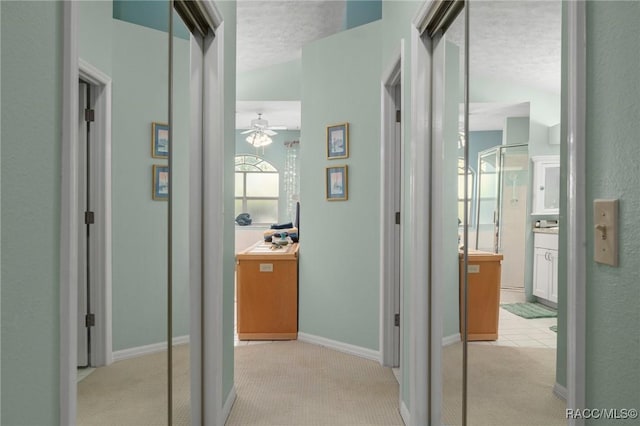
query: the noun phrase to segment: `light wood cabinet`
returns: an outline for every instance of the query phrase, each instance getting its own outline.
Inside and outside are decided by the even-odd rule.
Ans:
[[[239,340],[292,340],[297,339],[298,324],[298,244],[294,244],[278,249],[272,249],[270,243],[259,242],[246,250],[236,255],[237,271],[237,331]]]
[[[468,328],[467,337],[468,341],[497,340],[498,336],[500,288],[502,254],[482,252],[469,252],[468,257],[467,294],[467,320]],[[464,272],[463,256],[461,252],[459,258],[461,283],[460,290],[462,292],[462,279]],[[462,293],[460,297],[460,312],[464,311]],[[461,334],[465,331],[461,316],[460,329]]]
[[[533,199],[532,214],[537,215],[547,215],[551,214],[555,215],[559,214],[560,186],[560,159],[556,154],[551,156],[536,156],[532,157],[533,165]]]
[[[557,304],[557,298],[558,254],[558,234],[548,234],[534,233],[534,259],[533,282],[533,294],[538,297],[552,302]]]

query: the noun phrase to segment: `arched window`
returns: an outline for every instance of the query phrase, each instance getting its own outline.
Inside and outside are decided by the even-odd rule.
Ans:
[[[254,224],[269,224],[278,222],[279,182],[279,172],[271,163],[257,156],[244,154],[235,156],[235,214],[250,213]]]

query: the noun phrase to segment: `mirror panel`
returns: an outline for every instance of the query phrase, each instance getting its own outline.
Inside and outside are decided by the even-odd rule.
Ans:
[[[191,388],[190,347],[191,335],[190,331],[191,307],[189,256],[189,146],[191,139],[191,94],[190,90],[191,56],[201,54],[197,51],[191,51],[192,36],[177,12],[173,10],[172,41],[172,123],[173,129],[171,169],[172,173],[172,238],[171,243],[173,263],[172,286],[172,337],[173,341],[172,354],[172,425],[191,425]]]
[[[434,126],[442,128],[434,142],[440,145],[442,157],[435,161],[441,162],[442,182],[442,200],[444,212],[441,223],[443,251],[442,261],[443,285],[439,303],[443,308],[442,339],[442,424],[463,424],[464,384],[463,342],[461,342],[461,320],[460,309],[464,304],[464,283],[461,279],[462,257],[467,216],[463,213],[468,209],[468,197],[465,192],[464,145],[465,120],[464,111],[465,33],[465,18],[463,9],[448,28],[434,50],[434,66],[442,70],[443,77],[441,94],[442,106],[436,114]],[[472,177],[467,175],[465,180],[470,181]]]
[[[469,62],[470,100],[469,162],[477,167],[477,193],[472,201],[475,220],[472,224],[475,234],[470,255],[481,252],[486,259],[473,268],[470,261],[467,277],[469,284],[468,316],[470,333],[467,351],[467,425],[564,424],[564,403],[553,394],[556,381],[556,334],[548,328],[556,322],[555,318],[527,319],[501,307],[508,304],[540,301],[531,294],[534,256],[534,223],[536,218],[531,209],[532,156],[558,154],[559,146],[551,140],[552,130],[560,120],[561,2],[514,1],[469,2]],[[481,324],[487,334],[471,337],[471,330]],[[471,293],[473,288],[481,289],[485,296]],[[491,321],[482,322],[478,312]],[[530,302],[525,308],[535,309]]]
[[[92,309],[111,304],[109,323],[103,323],[97,310],[91,337],[111,332],[111,346],[105,349],[113,352],[113,364],[106,365],[94,338],[90,344],[92,350],[90,363],[97,368],[79,382],[77,390],[77,424],[167,424],[167,228],[166,175],[167,160],[162,156],[167,134],[162,126],[168,122],[168,28],[152,28],[141,21],[141,17],[156,16],[160,10],[168,17],[169,5],[167,1],[143,2],[79,1],[79,58],[111,80],[111,124],[108,129],[99,112],[95,113],[95,121],[90,123],[88,146],[92,152],[110,156],[111,222],[111,266],[110,287],[98,279],[89,281]],[[104,274],[105,265],[90,254],[89,276]],[[110,148],[101,151],[95,141],[100,133],[111,133]],[[88,180],[90,189],[101,182],[90,171]],[[98,96],[106,88],[92,83],[90,89]],[[91,200],[103,200],[105,195],[97,190],[90,195]],[[89,246],[106,243],[102,240],[96,241],[89,236]],[[97,226],[103,221],[103,216],[96,211],[95,220]],[[94,158],[96,165],[105,164],[105,157]],[[101,101],[90,96],[88,101]]]

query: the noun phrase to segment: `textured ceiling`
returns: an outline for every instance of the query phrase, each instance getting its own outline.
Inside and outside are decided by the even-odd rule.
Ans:
[[[316,1],[308,0],[280,1],[276,0],[270,1],[238,0],[237,5],[237,68],[238,72],[259,68],[300,58],[302,46],[315,40],[323,38],[343,30],[344,26],[346,9],[344,0],[336,1]]]
[[[561,24],[561,4],[560,0],[518,1],[493,1],[480,0],[470,2],[470,31],[471,36],[470,53],[470,72],[474,75],[485,75],[557,94],[560,94]],[[239,72],[263,67],[299,58],[304,45],[342,30],[345,17],[345,1],[313,1],[309,0],[269,1],[237,0],[237,68]],[[291,128],[300,128],[299,111],[287,118],[284,114],[282,103],[264,102],[252,105],[257,109],[237,119],[237,128],[246,128],[248,116],[262,112],[271,125],[284,124]],[[448,31],[448,37],[456,43],[463,41],[462,20],[458,20]],[[497,116],[503,115],[505,105],[499,105],[500,112],[487,112],[487,122],[497,123]],[[482,120],[478,111],[472,121],[480,124]]]
[[[550,1],[481,1],[470,2],[470,61],[469,66],[471,75],[484,75],[521,84],[560,95],[561,75],[561,4],[560,0]],[[463,44],[463,20],[459,17],[457,21],[449,30],[448,37],[459,45]]]

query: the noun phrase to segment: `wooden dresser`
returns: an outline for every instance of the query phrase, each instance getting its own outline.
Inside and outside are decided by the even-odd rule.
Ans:
[[[272,249],[271,243],[260,242],[236,255],[237,277],[237,331],[239,340],[292,340],[297,339],[298,324],[298,244],[293,244],[277,249]]]

